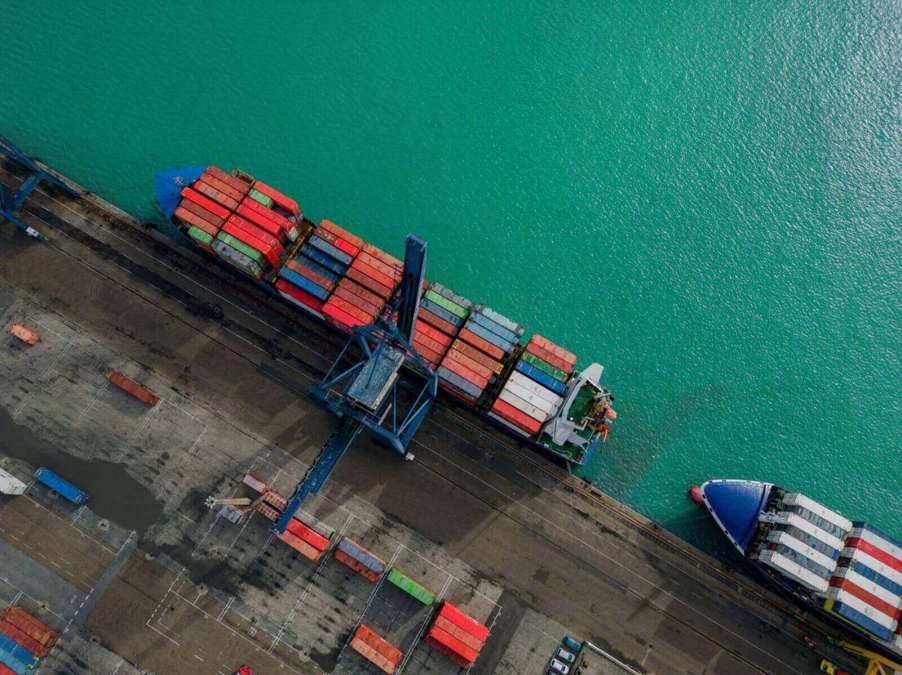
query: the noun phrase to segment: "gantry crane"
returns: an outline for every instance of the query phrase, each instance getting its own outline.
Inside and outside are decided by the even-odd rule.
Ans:
[[[426,242],[413,235],[407,235],[402,278],[386,308],[373,324],[353,328],[351,337],[321,381],[313,387],[310,395],[317,404],[339,417],[338,425],[296,487],[275,525],[276,532],[282,533],[306,497],[316,494],[334,470],[354,439],[366,429],[378,444],[387,446],[408,459],[414,458],[406,449],[437,395],[437,378],[432,368],[417,352],[411,343],[421,297],[426,261]],[[401,370],[405,363],[412,367]]]
[[[11,222],[30,236],[41,240],[42,236],[38,231],[22,222],[15,214],[33,190],[43,181],[53,184],[75,196],[79,196],[79,192],[61,179],[41,168],[27,155],[21,151],[6,138],[0,135],[0,159],[18,164],[32,173],[16,191],[9,192],[0,184],[0,218],[4,218]]]

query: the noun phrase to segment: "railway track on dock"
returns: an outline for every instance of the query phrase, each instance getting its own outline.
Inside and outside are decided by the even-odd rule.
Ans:
[[[41,189],[23,209],[25,215],[107,260],[185,306],[200,321],[212,320],[255,350],[293,371],[304,383],[303,390],[322,375],[343,346],[346,337],[266,293],[239,274],[215,263],[192,249],[177,246],[158,233],[129,218],[115,215],[90,196],[77,203],[51,189]],[[723,566],[666,532],[647,519],[519,444],[484,422],[440,399],[426,423],[473,445],[483,440],[512,457],[520,473],[563,506],[593,519],[592,508],[626,524],[642,537],[678,558],[691,560],[695,568],[720,584],[735,601],[787,616],[822,633],[827,632],[790,604],[766,592],[752,582],[728,572]],[[657,610],[756,670],[769,672],[729,646],[717,640],[675,612],[655,606]],[[491,500],[432,467],[428,468],[497,511]],[[45,244],[91,268],[91,261],[50,238]],[[660,556],[656,558],[674,574],[692,576],[672,561]],[[242,358],[248,357],[200,327],[192,326]],[[19,178],[3,169],[0,179],[7,187],[14,187]],[[149,261],[181,280],[179,284],[148,268]],[[236,322],[228,316],[234,310],[249,318],[248,322]],[[754,613],[757,618],[779,632],[786,629]],[[638,597],[652,603],[648,594],[639,589],[627,589]],[[599,568],[598,573],[616,587],[621,583]],[[441,451],[418,442],[421,447],[441,457]],[[476,436],[476,441],[461,436],[461,429]],[[140,297],[173,315],[144,294]],[[577,504],[567,498],[575,495],[584,502]],[[58,210],[68,211],[66,217],[59,216]],[[111,238],[121,243],[118,247],[110,243]],[[446,419],[460,430],[445,424]]]

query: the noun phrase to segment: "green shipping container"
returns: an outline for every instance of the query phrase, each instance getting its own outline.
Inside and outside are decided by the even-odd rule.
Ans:
[[[209,246],[212,244],[213,238],[209,233],[192,226],[188,230],[188,235],[203,245]]]
[[[234,237],[223,231],[219,231],[217,238],[241,253],[255,261],[263,270],[268,266],[268,262],[262,253],[251,247]]]
[[[262,274],[262,270],[258,264],[242,253],[238,251],[219,239],[215,239],[212,243],[212,247],[219,257],[230,264],[255,277],[260,278]]]
[[[252,188],[249,192],[248,196],[268,208],[272,208],[274,203],[272,199],[268,196]]]
[[[428,289],[424,295],[428,299],[461,318],[466,318],[468,315],[468,311],[455,303],[429,289]]]
[[[524,360],[555,379],[565,384],[569,376],[563,371],[558,369],[532,354],[525,352],[522,355],[522,360]]]
[[[435,595],[420,584],[397,570],[398,569],[392,568],[387,578],[390,582],[402,590],[406,592],[425,605],[430,605],[434,603],[435,599]]]

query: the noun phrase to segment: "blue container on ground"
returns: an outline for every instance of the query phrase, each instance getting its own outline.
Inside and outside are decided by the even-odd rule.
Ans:
[[[88,501],[88,494],[64,479],[49,468],[41,467],[35,471],[35,477],[39,482],[53,490],[69,501],[77,505],[82,505]]]

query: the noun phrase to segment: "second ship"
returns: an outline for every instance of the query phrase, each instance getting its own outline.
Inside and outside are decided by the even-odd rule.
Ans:
[[[348,333],[355,327],[372,323],[384,310],[401,277],[402,262],[327,219],[317,225],[305,218],[297,201],[243,171],[226,172],[215,166],[196,166],[163,171],[155,176],[156,199],[166,219],[165,234],[183,242],[188,242],[257,281],[261,286],[339,331]],[[479,411],[520,438],[572,465],[584,465],[604,442],[615,416],[612,394],[600,384],[603,367],[596,362],[577,372],[577,356],[536,333],[524,342],[524,327],[483,304],[476,304],[439,283],[429,282],[423,290],[413,340],[414,349],[436,370],[440,387],[462,405]]]

